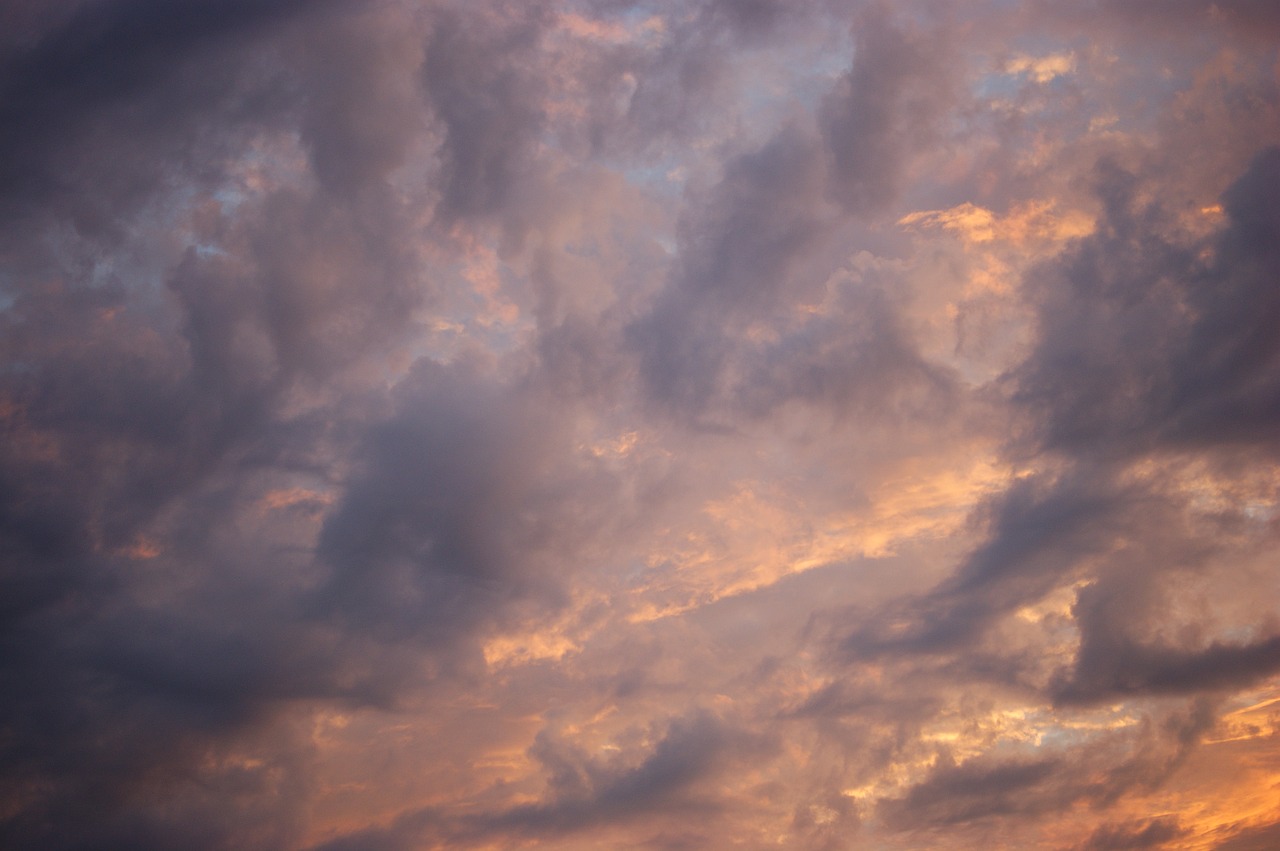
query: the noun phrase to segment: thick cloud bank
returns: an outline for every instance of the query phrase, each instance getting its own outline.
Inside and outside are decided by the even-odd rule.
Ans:
[[[986,2],[490,0],[7,0],[0,21],[0,847],[52,849],[882,848],[1241,849],[1273,847],[1280,832],[1280,20],[1273,2]]]

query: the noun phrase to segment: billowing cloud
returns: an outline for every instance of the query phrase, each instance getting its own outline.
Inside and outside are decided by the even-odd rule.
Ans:
[[[1280,641],[1280,286],[1280,93],[1272,3],[1004,3],[547,0],[539,3],[68,0],[10,4],[0,44],[0,846],[59,849],[636,848],[1264,848],[1275,844]]]

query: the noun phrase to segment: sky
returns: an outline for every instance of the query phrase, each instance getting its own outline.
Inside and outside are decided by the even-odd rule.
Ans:
[[[1216,849],[1280,848],[1280,5],[1270,0],[647,0],[0,0],[0,847],[59,850],[773,849]]]

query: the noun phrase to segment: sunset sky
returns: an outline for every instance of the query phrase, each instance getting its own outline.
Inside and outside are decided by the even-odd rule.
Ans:
[[[1280,2],[1241,0],[0,0],[0,848],[388,851],[435,849],[906,851],[910,849],[1280,849]]]

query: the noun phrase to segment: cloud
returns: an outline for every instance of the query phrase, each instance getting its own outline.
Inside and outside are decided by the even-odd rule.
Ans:
[[[1056,680],[1052,687],[1057,700],[1064,703],[1105,700],[1120,695],[1198,693],[1210,690],[1245,687],[1275,672],[1280,666],[1275,657],[1280,645],[1280,636],[1265,634],[1249,641],[1233,642],[1214,640],[1202,646],[1182,647],[1143,642],[1129,633],[1135,619],[1133,585],[1118,577],[1081,590],[1074,613],[1082,633],[1082,642],[1073,669]]]
[[[1206,247],[1167,239],[1161,209],[1134,206],[1134,177],[1105,164],[1098,177],[1106,212],[1101,232],[1080,242],[1060,266],[1036,273],[1064,284],[1047,292],[1037,352],[1021,367],[1016,398],[1043,413],[1048,446],[1077,452],[1092,444],[1094,453],[1150,451],[1162,447],[1265,444],[1276,414],[1271,403],[1277,371],[1275,351],[1267,331],[1276,313],[1274,288],[1270,283],[1275,256],[1264,235],[1276,226],[1266,187],[1275,184],[1280,152],[1271,147],[1260,152],[1248,170],[1224,195],[1228,224]]]
[[[413,847],[424,842],[473,845],[492,841],[528,841],[538,838],[571,837],[584,831],[649,822],[654,833],[645,845],[655,847],[681,847],[685,841],[706,842],[712,837],[691,825],[686,840],[673,837],[661,828],[674,818],[692,825],[721,817],[721,806],[712,794],[700,796],[698,790],[719,773],[769,749],[770,743],[736,729],[711,715],[704,713],[673,719],[636,761],[630,754],[600,759],[565,741],[542,733],[531,747],[530,754],[548,773],[549,801],[492,812],[454,816],[426,810],[403,815],[390,827],[341,838],[320,846],[326,851],[352,847]]]
[[[1274,843],[1275,839],[1280,833],[1280,824],[1273,823],[1241,830],[1233,836],[1215,846],[1215,851],[1259,851]]]
[[[501,27],[476,26],[485,19],[442,11],[424,48],[423,80],[433,112],[444,125],[441,155],[444,179],[438,215],[447,221],[455,217],[491,214],[504,207],[533,150],[542,120],[538,106],[543,99],[535,78],[519,66],[519,58],[536,47],[539,28],[545,24],[536,8]]]
[[[1145,822],[1104,825],[1095,830],[1083,847],[1095,851],[1119,851],[1125,849],[1157,848],[1184,837],[1187,831],[1179,825],[1177,817],[1156,818]]]
[[[561,493],[584,498],[594,486],[591,482],[557,482],[554,464],[571,463],[545,414],[522,399],[490,385],[462,364],[453,369],[423,364],[398,386],[399,408],[387,421],[374,425],[354,459],[356,472],[320,533],[316,555],[333,569],[318,595],[322,610],[342,619],[355,632],[396,641],[411,638],[429,644],[450,640],[473,622],[497,615],[504,600],[538,591],[554,576],[538,577],[537,564],[543,547],[572,544],[565,534],[575,519],[570,511],[554,516]],[[547,585],[539,592],[554,597],[553,586]]]
[[[894,23],[879,6],[870,6],[854,23],[854,58],[849,72],[840,78],[827,97],[820,114],[822,135],[832,160],[830,184],[834,200],[852,213],[868,213],[881,209],[895,199],[910,153],[923,147],[935,129],[936,119],[949,98],[950,77],[944,35],[910,30]]]
[[[140,0],[136,2],[59,4],[2,58],[6,82],[0,100],[5,130],[0,137],[4,165],[0,177],[6,219],[29,211],[31,203],[52,202],[80,228],[98,231],[113,227],[110,220],[157,188],[156,160],[192,156],[214,159],[218,149],[205,147],[197,129],[202,110],[219,111],[230,126],[265,118],[263,96],[270,97],[270,82],[239,73],[235,62],[225,59],[297,17],[301,3],[270,0],[238,0],[229,4],[198,2],[177,6]],[[238,98],[251,86],[261,93],[257,110]],[[118,133],[122,125],[143,131]],[[122,136],[133,144],[118,144]]]
[[[1184,34],[1210,27],[1228,27],[1235,36],[1249,38],[1268,37],[1280,28],[1280,15],[1276,14],[1274,6],[1260,0],[1234,0],[1218,3],[1201,0],[1182,0],[1169,4],[1156,4],[1146,0],[1135,3],[1126,3],[1104,0],[1079,10],[1072,10],[1073,15],[1104,15],[1136,30],[1164,32]]]
[[[1098,739],[1068,757],[1054,752],[1005,757],[983,755],[959,763],[943,754],[935,767],[901,796],[880,799],[877,810],[892,829],[926,835],[928,831],[977,827],[996,819],[1064,809],[1084,801],[1100,806],[1165,783],[1171,772],[1185,759],[1202,733],[1213,723],[1213,707],[1204,701],[1166,715],[1159,724],[1146,722],[1134,730],[1124,730]],[[1088,841],[1100,842],[1097,832]]]
[[[689,226],[680,255],[685,259],[677,277],[660,296],[652,312],[627,329],[641,356],[641,376],[648,391],[659,403],[695,414],[716,394],[734,342],[726,336],[730,327],[740,327],[754,315],[771,310],[788,291],[788,274],[803,252],[811,248],[822,232],[821,210],[813,206],[820,188],[821,173],[811,141],[799,131],[786,131],[761,150],[740,156],[728,168],[723,180],[714,188],[698,224]],[[722,319],[715,325],[706,322],[712,315]]]
[[[863,3],[373,0],[369,3],[69,1],[9,4],[0,33],[0,846],[52,848],[777,847],[1259,847],[1269,840],[1279,636],[1273,591],[1278,509],[1280,112],[1269,5],[1199,2],[1091,5]]]

